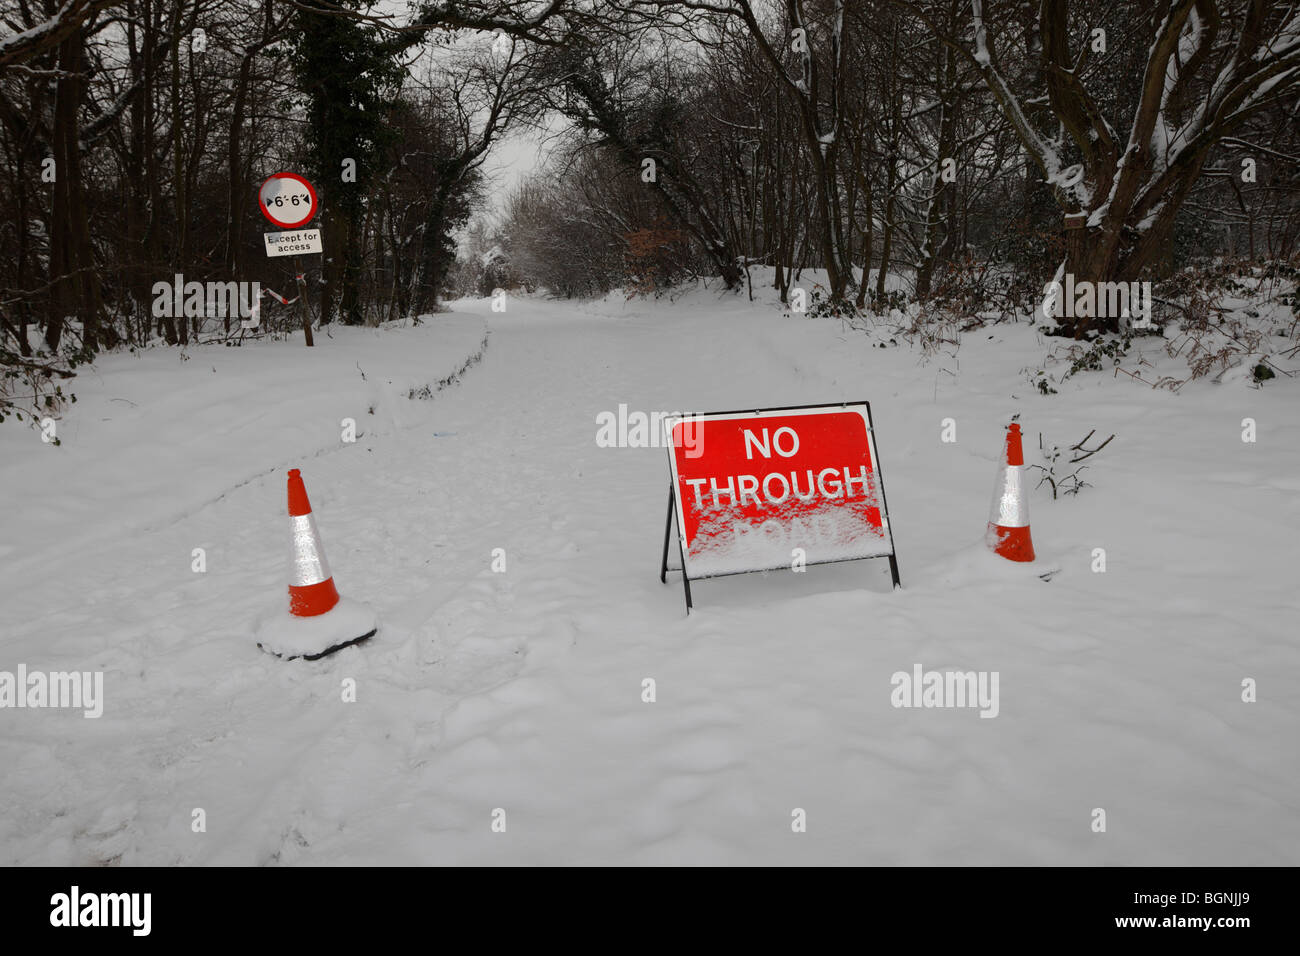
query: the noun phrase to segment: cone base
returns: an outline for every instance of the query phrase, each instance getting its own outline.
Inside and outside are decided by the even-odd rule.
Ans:
[[[301,659],[312,661],[321,659],[347,647],[362,643],[377,633],[377,628],[357,638],[334,645],[318,653],[287,656],[276,652],[259,643],[259,648],[283,660],[294,660]]]
[[[1029,527],[1005,527],[990,523],[986,533],[986,543],[991,551],[1008,560],[1019,562],[1031,562],[1036,559]]]
[[[254,629],[254,637],[259,648],[281,659],[290,660],[299,659],[316,660],[367,640],[377,633],[379,623],[375,612],[365,605],[343,597],[336,606],[326,613],[310,617],[297,617],[281,610],[267,616],[257,623]]]

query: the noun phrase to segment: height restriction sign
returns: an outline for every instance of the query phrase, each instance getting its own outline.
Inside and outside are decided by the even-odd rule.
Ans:
[[[687,608],[691,607],[690,579],[888,556],[894,586],[899,578],[869,406],[863,402],[674,416],[664,422],[672,481],[660,579],[666,581],[672,526],[676,522]]]

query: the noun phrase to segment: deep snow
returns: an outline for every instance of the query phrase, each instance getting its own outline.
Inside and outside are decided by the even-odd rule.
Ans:
[[[513,298],[505,315],[472,300],[416,329],[336,330],[309,351],[294,341],[108,356],[79,376],[57,449],[22,427],[0,427],[0,484],[10,505],[0,525],[0,669],[104,670],[104,716],[57,710],[0,710],[0,864],[492,863],[1293,864],[1300,862],[1300,659],[1295,640],[1300,441],[1294,382],[1260,388],[1192,382],[1175,395],[1096,372],[1073,377],[1052,397],[1028,383],[1050,343],[1022,324],[968,332],[955,356],[881,347],[837,321],[782,317],[769,306],[700,289],[672,299],[572,303]],[[657,580],[668,480],[665,449],[597,447],[600,412],[705,410],[870,400],[904,586],[891,594],[884,560],[697,583],[695,614],[685,618],[679,579]],[[285,469],[301,466],[339,591],[378,610],[378,636],[317,663],[279,661],[255,647],[253,622],[285,599]],[[1004,425],[1018,412],[1032,464],[1039,434],[1064,445],[1092,430],[1118,436],[1083,475],[1095,486],[1056,502],[1040,487],[1030,503],[1037,564],[1019,567],[986,555],[982,542]],[[891,674],[914,667],[1000,672],[999,715],[891,707]],[[479,348],[485,324],[492,328],[483,361],[426,401],[407,396],[457,370]],[[356,418],[359,441],[340,441],[343,417]],[[1242,679],[1258,681],[1258,703],[1242,702]],[[1244,417],[1257,420],[1258,441],[1241,441]],[[791,832],[793,809],[807,811],[807,833]],[[1107,832],[1092,832],[1093,808],[1106,809]],[[1094,548],[1105,548],[1107,572],[1092,573]],[[957,442],[942,442],[943,419],[954,418]],[[642,702],[644,679],[656,680],[657,702]],[[206,549],[207,573],[191,570],[198,547]],[[206,833],[191,830],[195,808],[206,812]]]

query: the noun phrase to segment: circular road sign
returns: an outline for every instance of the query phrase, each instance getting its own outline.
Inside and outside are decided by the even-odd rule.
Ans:
[[[309,222],[317,212],[317,195],[311,184],[301,176],[288,172],[280,172],[267,179],[259,190],[259,207],[268,220],[278,227],[286,229],[298,228]]]

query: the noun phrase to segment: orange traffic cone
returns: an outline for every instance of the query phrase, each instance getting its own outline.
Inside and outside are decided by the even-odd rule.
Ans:
[[[1009,560],[1020,562],[1031,562],[1036,559],[1031,537],[1027,495],[1023,482],[1024,463],[1020,428],[1019,424],[1009,424],[1004,450],[1003,461],[999,468],[985,541],[991,550]]]
[[[261,622],[257,628],[258,646],[279,657],[315,660],[369,638],[377,632],[377,618],[368,607],[340,597],[330,570],[301,475],[298,469],[288,471],[288,508],[292,545],[292,568],[289,588],[289,615],[277,614]]]
[[[290,517],[293,567],[289,589],[291,614],[301,617],[311,617],[329,612],[340,600],[323,548],[299,468],[288,471],[288,513]]]

